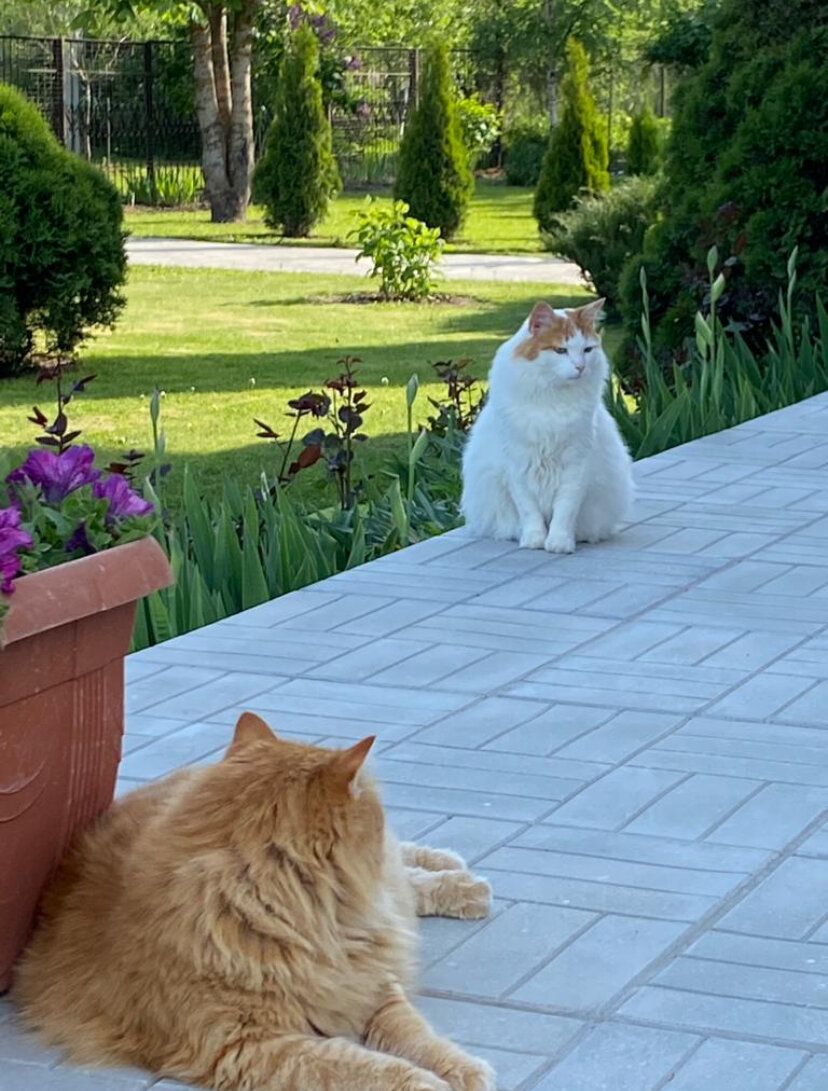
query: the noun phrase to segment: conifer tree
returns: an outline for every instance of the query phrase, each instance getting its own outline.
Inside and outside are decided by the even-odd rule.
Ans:
[[[254,186],[256,198],[265,205],[267,225],[290,237],[306,236],[327,211],[329,200],[338,190],[341,182],[332,150],[331,127],[324,110],[319,75],[319,53],[317,39],[309,25],[302,25],[296,30],[290,47],[283,60],[277,91],[274,118],[267,135],[264,151],[255,173]]]
[[[651,175],[658,169],[660,156],[658,124],[651,109],[646,106],[633,117],[628,142],[626,161],[627,173],[631,175]]]
[[[434,43],[426,52],[420,98],[407,123],[400,150],[398,171],[394,189],[394,199],[405,201],[409,206],[410,215],[432,227],[438,227],[446,240],[456,233],[463,221],[474,189],[474,180],[457,118],[447,49],[444,44]]]
[[[534,214],[542,231],[549,231],[554,227],[556,214],[571,207],[576,196],[584,192],[594,194],[609,189],[608,152],[606,132],[588,85],[588,62],[584,48],[573,38],[567,44],[567,70],[562,83],[562,110],[559,123],[551,132],[549,145],[543,163],[534,202]]]

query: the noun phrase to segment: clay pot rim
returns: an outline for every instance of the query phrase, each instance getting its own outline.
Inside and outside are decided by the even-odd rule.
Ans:
[[[174,577],[165,553],[155,538],[149,536],[44,570],[26,575],[16,580],[14,593],[8,599],[9,609],[2,626],[2,641],[8,645],[35,635],[126,604],[173,583]]]

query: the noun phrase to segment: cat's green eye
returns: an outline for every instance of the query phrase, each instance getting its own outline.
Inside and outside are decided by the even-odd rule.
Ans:
[[[565,347],[554,347],[554,351],[558,354],[562,355],[566,355],[568,351]]]

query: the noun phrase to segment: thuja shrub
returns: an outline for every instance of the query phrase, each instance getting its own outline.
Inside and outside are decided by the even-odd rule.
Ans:
[[[121,202],[117,191],[96,168],[61,147],[40,112],[13,88],[0,84],[0,378],[21,371],[34,351],[70,355],[94,327],[112,326],[125,302],[120,290],[126,274]]]
[[[588,64],[585,51],[578,41],[571,39],[567,45],[567,69],[561,87],[562,107],[559,124],[553,129],[543,163],[534,202],[534,213],[541,231],[551,231],[558,214],[570,208],[578,194],[597,193],[610,189],[606,128],[599,114],[588,84]]]
[[[269,226],[289,237],[306,237],[319,220],[325,216],[330,200],[340,188],[340,179],[332,148],[331,127],[325,112],[319,74],[319,49],[317,39],[311,28],[303,23],[294,33],[291,46],[282,63],[276,98],[274,118],[267,135],[264,151],[254,175],[254,194],[265,206],[265,219]]]
[[[400,149],[398,170],[393,197],[408,204],[411,216],[432,228],[439,228],[445,240],[456,234],[462,224],[474,190],[474,181],[462,135],[454,98],[447,48],[441,44],[432,44],[426,54],[419,102],[408,120]]]

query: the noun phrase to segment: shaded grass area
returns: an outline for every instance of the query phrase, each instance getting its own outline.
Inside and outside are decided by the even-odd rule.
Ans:
[[[447,252],[533,253],[541,251],[536,222],[532,215],[532,190],[477,178],[475,195],[462,234],[446,247]],[[172,237],[225,242],[278,243],[281,237],[265,225],[261,206],[251,206],[245,224],[212,224],[207,210],[134,209],[126,211],[126,227],[133,235],[144,237]],[[365,205],[365,193],[344,193],[334,201],[325,220],[319,224],[313,236],[307,239],[283,239],[285,245],[354,246],[354,242],[346,237],[354,225],[354,213]],[[375,194],[379,201],[391,201],[390,191],[384,190]]]
[[[168,479],[171,503],[176,503],[186,462],[206,493],[217,494],[225,477],[255,485],[263,470],[272,476],[279,466],[275,447],[255,438],[254,416],[264,420],[284,435],[293,423],[285,414],[288,400],[320,384],[337,372],[337,359],[348,353],[362,358],[358,372],[372,403],[364,424],[371,441],[360,449],[369,472],[379,472],[392,453],[403,450],[406,421],[404,386],[412,372],[418,372],[422,386],[415,412],[422,423],[429,413],[428,396],[442,397],[443,387],[434,381],[431,363],[451,357],[472,357],[474,374],[483,379],[497,344],[514,332],[539,297],[559,306],[584,302],[586,291],[546,285],[464,282],[452,286],[469,299],[465,304],[322,303],[325,298],[363,286],[361,278],[134,266],[127,287],[128,304],[116,331],[96,337],[84,352],[82,368],[98,376],[69,406],[70,422],[109,459],[131,448],[147,450],[150,445],[149,394],[156,385],[164,391],[162,414],[173,471]],[[35,402],[49,412],[53,389],[25,376],[0,382],[0,436],[5,449],[29,446],[38,430],[25,419]],[[334,496],[319,466],[297,480],[304,500],[319,505]]]

